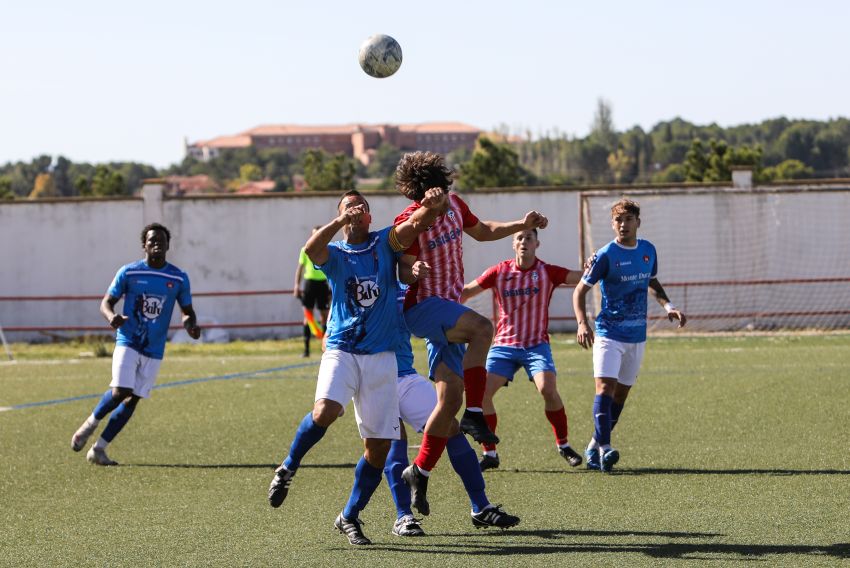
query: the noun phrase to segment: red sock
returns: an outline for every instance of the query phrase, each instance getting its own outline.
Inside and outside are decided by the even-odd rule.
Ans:
[[[545,411],[546,416],[552,427],[558,445],[566,444],[568,440],[568,426],[566,413],[564,407],[560,408],[560,409],[552,411]]]
[[[448,442],[448,438],[430,435],[426,433],[423,436],[420,450],[414,462],[419,468],[429,472],[433,470],[441,456]]]
[[[484,418],[491,432],[495,433],[498,420],[497,419],[497,414],[484,414]],[[482,445],[485,451],[496,451],[496,444],[484,443]]]
[[[479,408],[482,407],[486,384],[487,373],[485,367],[472,367],[464,370],[464,386],[466,398],[466,407]]]

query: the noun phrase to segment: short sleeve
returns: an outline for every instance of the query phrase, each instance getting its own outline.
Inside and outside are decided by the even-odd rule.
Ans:
[[[126,267],[122,267],[117,273],[108,289],[107,294],[114,298],[120,298],[126,291]]]
[[[177,300],[180,306],[187,306],[192,304],[191,289],[189,277],[186,273],[182,273],[183,281],[178,295]]]
[[[597,253],[596,258],[593,262],[590,268],[584,275],[582,279],[585,283],[592,286],[600,280],[604,279],[608,272],[609,268],[609,259],[607,253]]]
[[[476,280],[479,286],[483,289],[489,289],[495,287],[496,280],[498,273],[498,269],[499,265],[494,265],[484,271]]]
[[[570,272],[567,268],[555,265],[551,265],[547,264],[545,267],[551,281],[556,286],[566,283],[568,274]]]
[[[306,253],[306,249],[302,247],[302,248],[299,255],[299,264],[303,266],[310,266],[311,262]]]
[[[318,269],[322,271],[329,279],[338,266],[340,255],[342,254],[338,247],[330,244],[327,246],[328,258],[324,264],[320,265],[313,265]]]
[[[455,195],[455,200],[457,205],[460,210],[463,228],[468,228],[477,225],[480,221],[478,217],[472,213],[467,204],[459,197]]]

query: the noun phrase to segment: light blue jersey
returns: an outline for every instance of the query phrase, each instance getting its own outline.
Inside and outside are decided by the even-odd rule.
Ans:
[[[627,343],[639,343],[646,340],[647,315],[647,298],[649,281],[657,275],[657,257],[655,247],[649,241],[638,239],[635,247],[629,248],[612,241],[597,251],[595,261],[589,271],[583,276],[583,282],[591,286],[600,281],[602,300],[601,310],[596,319],[596,335]]]
[[[163,268],[150,268],[144,259],[121,267],[108,290],[109,297],[124,298],[122,314],[129,319],[117,331],[116,344],[129,347],[148,357],[155,359],[163,359],[168,329],[176,300],[182,306],[188,306],[192,304],[189,277],[176,266],[167,263]]]
[[[398,372],[398,377],[402,377],[415,374],[417,373],[414,367],[414,356],[411,343],[411,335],[407,327],[403,317],[400,317],[399,338],[399,343],[396,350],[396,357]],[[400,283],[397,297],[399,313],[402,314],[405,296],[408,286]]]
[[[397,277],[397,263],[401,253],[394,252],[389,241],[391,226],[377,232],[370,232],[366,243],[352,245],[340,240],[328,244],[329,257],[325,264],[318,266],[327,276],[332,292],[331,314],[327,335],[327,349],[335,349],[354,354],[373,354],[395,350],[399,341],[400,314],[397,305],[398,282]]]

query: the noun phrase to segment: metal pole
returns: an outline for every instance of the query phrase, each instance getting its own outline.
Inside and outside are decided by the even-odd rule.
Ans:
[[[7,356],[10,361],[14,360],[11,350],[8,344],[2,329],[2,325],[0,325],[0,341],[2,341]]]

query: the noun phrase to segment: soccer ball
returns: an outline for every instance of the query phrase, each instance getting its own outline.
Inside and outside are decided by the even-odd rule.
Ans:
[[[402,62],[402,52],[399,43],[392,37],[382,34],[376,34],[366,39],[359,48],[359,63],[362,69],[369,75],[376,78],[385,78],[394,74],[399,68]]]

